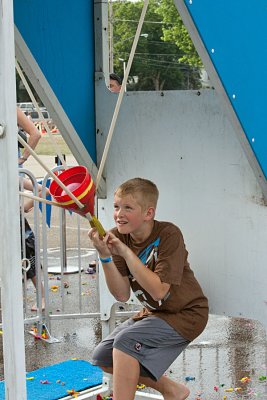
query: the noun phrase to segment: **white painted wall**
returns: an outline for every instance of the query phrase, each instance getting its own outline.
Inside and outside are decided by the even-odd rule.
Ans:
[[[189,261],[210,301],[211,313],[259,319],[267,328],[267,207],[263,204],[261,190],[215,90],[205,90],[199,95],[197,91],[181,91],[151,92],[127,93],[124,98],[107,159],[105,173],[107,180],[107,199],[99,199],[99,218],[107,229],[113,226],[113,192],[118,185],[129,178],[139,176],[153,180],[158,185],[160,192],[157,219],[171,221],[177,224],[182,230],[189,253]],[[102,83],[97,83],[96,100],[98,154],[102,154],[103,148],[117,97],[106,89]]]

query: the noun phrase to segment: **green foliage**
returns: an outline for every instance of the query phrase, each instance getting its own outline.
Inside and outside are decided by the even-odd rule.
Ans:
[[[172,0],[161,0],[157,11],[161,16],[164,23],[163,32],[163,37],[165,41],[169,41],[176,44],[183,52],[183,56],[179,58],[179,62],[185,63],[195,67],[203,68],[203,64],[196,51],[192,41],[182,21]]]
[[[128,90],[162,90],[189,89],[201,87],[199,74],[201,63],[195,61],[195,57],[198,57],[190,38],[171,0],[150,0],[141,35],[139,39],[128,81]],[[114,71],[123,77],[123,63],[120,59],[127,61],[129,56],[134,37],[143,5],[143,1],[132,2],[124,1],[113,2],[113,31],[114,53]]]

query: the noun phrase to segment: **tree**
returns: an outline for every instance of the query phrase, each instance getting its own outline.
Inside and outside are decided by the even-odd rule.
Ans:
[[[202,68],[203,66],[202,62],[187,31],[179,14],[178,13],[173,1],[174,0],[161,0],[158,7],[157,11],[162,18],[164,23],[163,30],[163,36],[164,40],[169,42],[174,43],[184,52],[183,56],[179,58],[179,62],[184,63],[190,65],[194,67],[198,67]]]
[[[137,47],[132,66],[129,79],[128,90],[163,90],[195,88],[200,88],[199,77],[199,68],[200,67],[179,61],[185,56],[185,52],[173,39],[163,40],[164,36],[165,22],[162,22],[163,14],[166,10],[162,5],[163,0],[151,0],[147,12],[142,31]],[[118,1],[113,3],[113,18],[114,66],[115,72],[123,76],[123,60],[127,62],[143,5],[143,1],[133,2],[120,2]]]

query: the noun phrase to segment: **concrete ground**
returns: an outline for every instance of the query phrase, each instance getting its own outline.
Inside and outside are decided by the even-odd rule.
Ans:
[[[257,397],[261,399],[267,399],[266,372],[266,337],[264,328],[256,321],[238,318],[211,315],[206,329],[184,352],[173,364],[165,374],[184,383],[191,389],[190,400],[221,399],[253,399]],[[92,351],[101,338],[101,324],[99,318],[85,318],[81,319],[64,319],[52,321],[51,330],[51,335],[61,340],[59,343],[49,344],[40,340],[36,340],[28,332],[32,325],[25,325],[25,346],[27,371],[32,371],[41,367],[54,364],[74,357],[90,361]],[[90,261],[95,258],[94,254],[88,251],[90,244],[87,237],[88,225],[87,221],[83,220],[81,226],[82,235],[81,246],[84,250],[82,262],[83,273],[77,274],[64,275],[63,279],[54,274],[49,277],[49,297],[48,312],[54,314],[65,312],[72,313],[81,308],[83,312],[98,312],[97,279],[95,274],[90,275],[85,273]],[[58,233],[59,219],[53,216],[48,242],[50,265],[58,265],[59,261],[58,255],[59,237]],[[67,215],[67,249],[71,249],[68,254],[68,265],[75,263],[75,258],[71,252],[77,247],[76,236],[76,217]],[[27,315],[34,317],[35,313],[30,311],[30,307],[35,301],[35,292],[32,283],[28,282],[26,295],[27,301]],[[45,175],[38,166],[34,166],[35,161],[30,158],[25,167],[35,172],[36,178]],[[42,156],[43,160],[51,169],[54,165],[54,157]],[[3,357],[1,344],[0,349],[0,372],[3,378]],[[67,159],[68,165],[75,165],[75,160],[70,155]],[[51,291],[51,286],[59,286],[55,292]],[[81,279],[82,293],[79,292],[79,279]],[[250,378],[246,383],[241,380],[245,377]]]

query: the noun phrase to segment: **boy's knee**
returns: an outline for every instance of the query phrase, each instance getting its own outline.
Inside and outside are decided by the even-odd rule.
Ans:
[[[112,367],[100,366],[100,368],[101,368],[103,372],[111,374],[113,373],[113,368]]]
[[[104,365],[108,365],[110,364],[110,360],[112,360],[112,347],[111,347],[104,342],[99,343],[97,346],[94,350],[92,355],[92,359]]]

